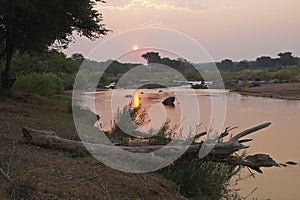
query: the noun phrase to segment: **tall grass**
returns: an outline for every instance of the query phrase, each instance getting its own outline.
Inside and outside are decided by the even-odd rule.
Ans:
[[[185,154],[171,165],[167,167],[162,169],[158,172],[160,175],[173,182],[177,185],[179,193],[188,198],[198,200],[218,200],[223,198],[226,199],[241,199],[238,194],[233,194],[235,193],[229,186],[230,180],[241,171],[239,167],[219,162],[214,162],[207,160],[201,160],[195,157],[193,153],[190,152]]]

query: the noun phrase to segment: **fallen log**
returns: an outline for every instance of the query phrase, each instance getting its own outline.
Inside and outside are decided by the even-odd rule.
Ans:
[[[267,127],[272,123],[268,122],[243,131],[237,134],[226,142],[221,142],[220,140],[227,135],[230,129],[226,128],[219,138],[219,141],[214,146],[211,152],[206,156],[213,160],[215,159],[219,161],[221,159],[229,163],[239,165],[246,166],[262,174],[260,167],[264,167],[279,166],[272,158],[264,154],[257,154],[252,156],[249,156],[245,159],[240,159],[235,156],[232,156],[232,153],[249,147],[242,144],[253,140],[251,139],[240,139],[243,137],[257,131]],[[59,137],[53,131],[38,130],[26,127],[22,128],[23,136],[23,142],[28,144],[70,152],[84,152],[102,156],[111,156],[111,152],[115,152],[116,146],[112,145],[91,143],[86,143],[79,141],[70,140]],[[135,153],[152,153],[152,155],[159,158],[157,161],[163,163],[167,162],[169,156],[177,152],[183,148],[188,148],[188,151],[195,154],[203,146],[203,142],[197,144],[193,144],[189,146],[181,145],[172,146],[160,145],[127,146],[117,146],[118,149]],[[195,135],[199,138],[207,133],[202,133]],[[163,153],[159,151],[163,147],[167,153]]]
[[[84,146],[82,142],[71,140],[65,139],[58,136],[57,136],[55,132],[51,131],[42,130],[38,130],[26,127],[22,129],[23,137],[23,142],[42,147],[46,148],[50,148],[60,150],[72,152],[88,152],[86,148]]]

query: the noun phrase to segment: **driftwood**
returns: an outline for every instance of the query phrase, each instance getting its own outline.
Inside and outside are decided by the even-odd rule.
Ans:
[[[223,133],[219,136],[219,140],[214,146],[211,152],[207,155],[205,159],[220,161],[238,165],[246,166],[262,174],[260,167],[268,167],[279,166],[270,156],[263,154],[258,154],[249,156],[244,159],[231,155],[235,152],[249,147],[242,144],[253,140],[251,139],[240,139],[252,133],[267,127],[272,123],[268,122],[243,131],[237,134],[225,142],[220,141],[229,134],[229,131],[235,129],[236,127],[231,128],[227,127]],[[94,155],[103,155],[110,156],[111,150],[115,147],[111,145],[102,144],[84,143],[77,141],[65,139],[58,136],[52,131],[37,130],[26,127],[22,129],[23,135],[23,142],[41,147],[61,150],[71,152],[83,152],[90,153]],[[160,162],[164,162],[165,156],[160,153],[154,152],[164,147],[169,153],[176,152],[184,147],[180,146],[151,145],[144,145],[142,146],[118,146],[120,149],[131,152],[138,153],[146,153],[153,152],[153,156],[161,157]],[[199,143],[194,143],[190,146],[188,151],[196,153],[203,144],[203,142]],[[203,132],[196,135],[196,139],[208,133]]]

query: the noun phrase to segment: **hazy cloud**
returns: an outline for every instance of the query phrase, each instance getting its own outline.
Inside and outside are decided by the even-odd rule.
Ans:
[[[170,1],[176,8],[180,8],[194,10],[201,10],[206,9],[206,8],[200,0],[172,0],[174,1]]]
[[[205,9],[205,7],[201,2],[200,0],[111,0],[105,4],[100,6],[102,7],[115,10],[126,11],[133,8],[154,8],[158,10],[164,10],[162,9],[171,10],[188,10],[199,11]]]

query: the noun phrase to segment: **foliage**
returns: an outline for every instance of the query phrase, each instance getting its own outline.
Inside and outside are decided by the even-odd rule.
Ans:
[[[0,22],[0,58],[5,57],[5,69],[2,75],[2,88],[8,90],[9,90],[14,81],[10,78],[10,67],[12,56],[15,50],[19,50],[21,52],[40,52],[47,51],[49,46],[53,44],[59,48],[66,47],[73,39],[72,33],[75,32],[80,36],[84,36],[90,39],[94,39],[106,34],[108,30],[104,26],[102,23],[102,15],[92,7],[98,2],[104,2],[100,0],[79,0],[75,1],[65,0],[41,1],[29,1],[31,0],[18,1],[2,0],[0,3],[0,11],[1,15]]]
[[[298,67],[296,66],[289,66],[287,67],[282,69],[278,69],[272,70],[271,69],[267,70],[249,70],[239,71],[227,72],[225,71],[221,72],[221,75],[225,84],[225,85],[230,86],[228,85],[233,85],[237,84],[232,82],[235,82],[239,80],[245,82],[250,81],[261,81],[259,80],[268,81],[281,80],[281,81],[285,80],[286,81],[291,82],[295,81],[295,78],[300,75],[300,71]]]
[[[136,108],[130,108],[129,106],[125,106],[122,110],[118,110],[116,114],[116,119],[111,130],[106,133],[109,139],[115,142],[126,143],[132,139],[139,140],[139,139],[143,140],[142,136],[143,137],[149,135],[149,138],[147,140],[149,144],[165,144],[169,143],[176,133],[178,126],[170,127],[170,121],[164,122],[161,127],[157,130],[151,130],[147,133],[143,133],[139,131],[139,126],[143,126],[147,124],[149,120],[148,116],[145,110],[140,106]],[[129,132],[134,133],[136,137],[126,134]],[[152,136],[155,131],[157,133]],[[138,137],[140,134],[141,138]]]
[[[160,57],[158,52],[148,52],[142,55],[142,57],[146,60],[148,64],[151,63],[159,63],[161,61],[161,57]]]
[[[19,78],[16,82],[13,88],[15,91],[28,93],[41,95],[42,96],[49,96],[62,93],[64,88],[63,87],[63,83],[61,79],[56,75],[52,74],[42,74],[33,73],[24,76],[20,76]]]
[[[6,34],[5,39],[9,40],[15,48],[26,51],[40,49],[44,50],[55,41],[63,45],[67,45],[72,39],[72,32],[75,31],[80,35],[86,36],[91,39],[96,38],[106,33],[107,31],[102,23],[102,15],[92,7],[95,5],[95,1],[87,0],[71,1],[63,0],[49,1],[45,2],[41,1],[13,1],[3,0],[0,7],[2,15],[1,20],[1,34]]]
[[[73,88],[73,84],[75,79],[75,75],[79,67],[77,63],[70,58],[67,58],[63,53],[53,50],[52,50],[39,54],[35,54],[26,52],[22,54],[17,51],[12,59],[12,74],[16,77],[27,75],[31,73],[37,73],[41,74],[46,73],[56,74],[63,82],[65,90],[69,90]]]
[[[217,66],[220,71],[233,72],[247,70],[268,70],[281,69],[290,66],[299,65],[300,63],[300,58],[296,57],[293,56],[291,52],[283,52],[285,53],[280,53],[278,54],[278,58],[272,58],[269,56],[264,56],[258,57],[255,61],[251,61],[243,60],[239,62],[234,62],[230,59],[226,59],[216,63]]]
[[[274,73],[274,78],[281,80],[288,80],[290,82],[294,81],[295,77],[300,75],[300,73],[299,69],[295,66],[290,66],[281,70],[276,73]]]
[[[16,52],[12,60],[12,71],[15,76],[22,75],[26,75],[30,73],[51,73],[59,75],[72,74],[77,73],[79,67],[78,67],[77,63],[72,60],[71,58],[67,58],[63,53],[53,50],[49,50],[51,51],[43,52],[45,53],[35,54],[26,52],[22,54],[20,52]]]
[[[161,169],[158,173],[164,177],[174,182],[178,187],[180,193],[186,197],[191,199],[212,200],[218,200],[222,198],[233,194],[229,187],[229,182],[233,176],[234,176],[239,172],[240,168],[222,163],[218,162],[214,162],[207,160],[194,159],[194,153],[185,153],[185,154],[171,165],[165,168]]]
[[[154,136],[150,137],[148,143],[154,145],[164,145],[169,143],[175,135],[176,133],[177,126],[172,127],[171,129],[170,125],[170,121],[168,119],[160,128]]]
[[[278,54],[279,58],[279,62],[285,67],[293,65],[296,65],[298,63],[296,58],[292,56],[292,53],[290,52],[283,52],[285,53],[280,53]]]
[[[139,126],[143,126],[149,122],[147,114],[145,110],[140,106],[136,108],[131,108],[130,106],[126,106],[122,108],[124,109],[118,109],[116,114],[116,118],[112,127],[111,131],[107,132],[107,135],[111,140],[123,143],[123,142],[127,142],[131,139],[136,138],[132,136],[127,134],[128,133],[132,133],[137,136],[139,135],[143,135],[144,134],[139,131]]]

